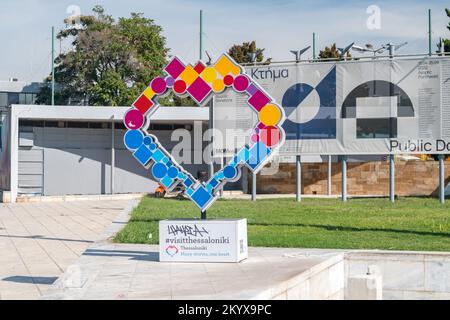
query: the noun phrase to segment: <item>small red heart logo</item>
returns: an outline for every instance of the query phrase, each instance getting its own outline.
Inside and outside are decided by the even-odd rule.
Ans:
[[[167,247],[166,248],[166,253],[170,256],[172,257],[175,256],[178,252],[179,251],[177,247],[172,245]]]

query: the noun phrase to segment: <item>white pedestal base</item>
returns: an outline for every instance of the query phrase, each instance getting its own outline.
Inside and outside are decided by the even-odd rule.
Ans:
[[[348,295],[345,299],[352,300],[382,300],[382,278],[381,274],[372,274],[368,275],[364,275],[349,277],[348,280]]]
[[[163,220],[159,222],[159,240],[160,262],[238,262],[248,258],[247,233],[247,219],[241,219],[199,220],[193,219],[179,219],[175,220]]]

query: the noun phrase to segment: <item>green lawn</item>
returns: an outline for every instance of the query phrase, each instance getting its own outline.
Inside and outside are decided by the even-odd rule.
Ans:
[[[336,199],[302,199],[301,204],[292,199],[267,199],[254,202],[243,200],[218,200],[207,212],[208,218],[240,218],[244,217],[248,219],[248,240],[250,246],[328,248],[367,249],[411,250],[450,251],[450,202],[442,206],[437,199],[425,198],[401,198],[394,204],[390,204],[388,199],[376,198],[372,199],[351,199],[345,204]],[[114,242],[137,243],[158,243],[158,220],[170,218],[199,218],[200,212],[189,200],[163,199],[145,197],[134,211],[128,224],[115,237]]]

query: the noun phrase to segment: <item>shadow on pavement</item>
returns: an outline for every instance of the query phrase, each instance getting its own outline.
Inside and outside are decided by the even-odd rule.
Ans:
[[[11,276],[2,279],[3,281],[7,281],[21,283],[39,284],[50,285],[54,283],[57,279],[57,277],[46,277],[42,276],[42,277],[22,276]]]
[[[116,257],[128,257],[132,260],[153,261],[159,261],[159,252],[136,251],[120,250],[113,250],[97,249],[87,249],[82,255],[89,256],[93,256]]]
[[[14,235],[0,235],[0,237],[10,238],[14,238],[33,239],[52,240],[60,241],[77,242],[89,243],[93,243],[94,241],[78,239],[74,239],[60,238],[47,237],[39,235],[20,236]]]

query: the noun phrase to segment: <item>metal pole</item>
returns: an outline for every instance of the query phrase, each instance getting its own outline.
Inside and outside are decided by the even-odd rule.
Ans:
[[[54,59],[55,61],[54,52],[54,27],[53,25],[51,30],[52,36],[52,42],[51,40],[52,46],[52,54],[51,52],[52,60],[52,75],[51,92],[51,105],[53,106],[55,103],[55,84]]]
[[[445,177],[444,168],[445,170],[444,163],[444,155],[439,155],[439,195],[440,203],[444,204],[445,202]]]
[[[112,144],[111,151],[111,175],[110,179],[111,187],[111,194],[114,194],[115,192],[114,188],[115,184],[115,127],[114,116],[111,125],[111,140]]]
[[[248,168],[244,167],[242,167],[241,186],[243,193],[248,193],[249,188],[248,187]]]
[[[327,186],[328,196],[331,196],[332,194],[332,168],[331,155],[328,155],[328,173]]]
[[[313,46],[312,44],[313,48],[313,59],[316,59],[316,42],[315,33],[313,33]]]
[[[428,36],[429,48],[429,54],[431,57],[432,53],[432,37],[431,20],[431,9],[428,9],[428,30],[429,38]]]
[[[252,172],[252,195],[251,199],[252,201],[256,201],[256,173]]]
[[[389,155],[389,174],[390,172],[389,181],[389,198],[391,203],[394,203],[395,201],[395,162],[394,155],[390,154],[392,155]]]
[[[300,155],[297,155],[296,158],[296,200],[297,202],[301,202],[301,184],[302,186],[301,177],[301,159]]]
[[[213,177],[214,173],[214,163],[212,160],[209,164],[209,178],[211,179]]]
[[[213,130],[213,107],[214,99],[210,99],[212,100],[208,103],[209,111],[209,116],[208,127],[210,131]],[[210,180],[213,176],[214,174],[214,160],[211,156],[210,163],[208,164],[209,170],[209,176]],[[214,139],[212,132],[211,132],[210,138],[211,136],[211,144],[214,146],[213,138]]]
[[[200,26],[199,43],[199,59],[202,60],[203,44],[203,38],[202,40],[203,34],[203,23],[202,14],[202,10],[200,10]]]
[[[224,163],[226,163],[226,158],[224,162],[224,157],[221,157],[221,161],[220,170],[223,170],[224,166]],[[222,199],[223,198],[223,194],[224,190],[223,191],[224,186],[222,185],[219,191],[219,195]]]
[[[202,220],[206,220],[206,210],[202,211],[201,212],[201,218]]]
[[[391,59],[394,58],[395,52],[395,47],[392,43],[390,46],[389,44],[389,56]]]
[[[347,200],[347,155],[346,157],[345,155],[341,157],[342,167],[342,196],[341,198],[343,202],[346,202]]]

